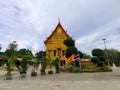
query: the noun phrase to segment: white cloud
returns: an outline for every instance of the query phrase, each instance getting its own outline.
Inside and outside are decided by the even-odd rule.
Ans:
[[[96,41],[101,39],[101,37],[96,37],[102,34],[106,35],[105,33],[112,35],[110,33],[106,33],[110,30],[117,28],[115,25],[119,26],[118,23],[119,25],[120,11],[119,13],[120,4],[119,6],[120,1],[118,0],[112,1],[114,0],[83,0],[74,0],[76,1],[70,0],[58,0],[60,1],[53,0],[47,1],[49,0],[0,0],[0,43],[2,44],[3,52],[7,47],[7,45],[11,42],[15,40],[19,44],[19,48],[21,48],[25,47],[30,48],[35,52],[41,50],[45,50],[45,47],[43,42],[46,38],[46,36],[49,36],[56,26],[58,21],[57,20],[60,16],[63,27],[68,30],[68,34],[73,37],[76,41],[78,49],[80,47],[83,51],[88,52],[90,52],[91,47],[95,47],[103,45],[103,42],[97,43],[95,45],[91,44]],[[117,36],[111,36],[112,38],[106,37],[104,37],[112,41],[114,40],[113,38]],[[111,46],[114,44],[118,46],[120,45],[115,42],[113,43],[109,45]],[[104,24],[109,22],[108,26]],[[99,31],[100,30],[101,33],[95,33]],[[113,21],[115,21],[111,24],[109,23]],[[118,22],[113,20],[115,20],[118,19]],[[94,32],[94,35],[89,33],[91,33]],[[109,30],[107,32],[106,28],[107,29]],[[102,28],[100,27],[103,26]],[[99,28],[101,29],[97,29],[98,28]],[[77,39],[80,38],[82,39]],[[89,38],[90,40],[87,39]],[[86,46],[87,48],[84,47]]]
[[[86,53],[90,54],[92,50],[92,49],[96,48],[100,48],[104,49],[105,48],[104,43],[102,39],[106,38],[104,39],[106,39],[106,44],[107,48],[111,49],[112,48],[120,50],[119,44],[120,36],[119,37],[120,31],[120,24],[119,26],[120,22],[120,19],[117,19],[117,20],[110,22],[100,27],[89,34],[86,35],[82,37],[80,37],[76,40],[76,44],[79,49],[86,52]]]

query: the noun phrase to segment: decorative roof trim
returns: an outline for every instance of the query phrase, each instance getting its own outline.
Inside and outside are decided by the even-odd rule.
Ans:
[[[46,38],[45,42],[44,40],[45,45],[47,41],[53,34],[57,29],[59,27],[63,28],[62,29],[68,37],[70,37],[67,33],[66,29],[65,31],[61,24],[59,20],[57,27],[56,25],[56,28],[52,31],[52,35],[51,33],[50,36]]]

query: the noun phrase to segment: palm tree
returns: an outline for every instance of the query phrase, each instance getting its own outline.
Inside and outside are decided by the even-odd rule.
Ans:
[[[53,65],[53,61],[49,55],[47,55],[47,63],[50,67],[50,71],[48,71],[48,74],[53,74],[52,65]]]
[[[34,59],[31,60],[33,67],[33,69],[31,73],[31,76],[36,76],[37,74],[36,69],[35,71],[36,67],[37,61]]]
[[[14,56],[12,59],[10,58],[7,59],[6,68],[7,74],[5,75],[5,79],[8,80],[12,79],[12,73],[11,75],[12,69],[14,66],[14,58],[15,60]]]

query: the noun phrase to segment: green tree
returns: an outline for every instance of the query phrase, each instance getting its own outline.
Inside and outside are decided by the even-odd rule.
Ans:
[[[61,72],[60,71],[59,60],[59,58],[57,56],[54,61],[53,59],[53,66],[55,66],[56,72],[57,73]]]
[[[95,56],[99,57],[104,56],[105,56],[105,54],[103,50],[101,49],[93,49],[92,51],[92,55]]]
[[[120,51],[119,51],[115,49],[108,49],[103,51],[105,52],[106,50],[107,53],[107,57],[109,60],[110,65],[113,65],[111,64],[115,63],[115,65],[120,66]]]
[[[35,56],[38,60],[39,59],[46,55],[45,51],[40,51],[36,53]]]
[[[50,67],[50,71],[52,71],[53,62],[52,58],[48,55],[47,56],[47,63]]]
[[[100,60],[105,61],[105,52],[101,49],[93,49],[92,51],[92,55],[98,57]]]
[[[8,47],[5,52],[7,55],[7,56],[11,57],[17,53],[17,49],[18,45],[16,42],[17,41],[14,41],[8,45]]]
[[[96,62],[98,67],[99,66],[104,67],[105,61],[105,54],[103,50],[101,49],[93,49],[92,51],[92,55],[95,56],[91,58],[91,62],[92,60],[95,64]]]
[[[27,55],[29,51],[28,49],[22,48],[24,49],[20,49],[18,52],[18,54],[23,55]]]
[[[15,42],[17,41],[14,41],[8,45],[8,49],[15,51],[17,51],[17,46],[19,45]]]
[[[118,52],[117,55],[117,59],[115,60],[112,61],[114,62],[116,66],[120,66],[120,52]]]
[[[81,57],[82,59],[84,54],[80,51],[79,51],[76,53],[80,55],[80,59]]]
[[[75,46],[75,42],[72,38],[68,38],[63,41],[63,42],[67,47],[66,52],[66,56],[67,58],[71,56],[73,54],[77,54],[77,48]]]
[[[76,47],[75,46],[75,41],[71,38],[67,38],[69,39],[66,39],[62,42],[67,46],[66,53],[66,57],[68,58],[73,54],[77,55],[75,54],[81,54],[81,57],[83,57],[82,54],[83,56],[82,52],[78,51]],[[80,67],[79,62],[80,61],[74,61],[76,62],[71,62],[71,68],[75,67],[79,68]]]
[[[6,68],[7,74],[5,75],[5,79],[8,80],[12,79],[12,74],[11,73],[14,66],[14,59],[12,58],[13,59],[9,58],[9,60],[7,57],[6,62]]]
[[[46,74],[45,70],[47,65],[47,60],[46,56],[43,56],[41,59],[41,68],[40,72],[41,70],[41,75],[45,75]]]
[[[64,40],[63,43],[68,47],[75,46],[75,42],[72,38],[68,38]]]
[[[31,62],[34,57],[32,53],[33,52],[27,49],[20,49],[18,52],[18,57],[22,59],[19,61],[17,59],[15,64],[18,69],[20,73],[21,74],[26,73],[26,71],[28,68],[28,60],[31,60]]]
[[[91,61],[94,63],[98,63],[99,59],[98,57],[94,56],[91,58]]]
[[[91,57],[91,56],[85,53],[83,53],[83,58],[86,59],[90,59]]]
[[[67,58],[71,56],[73,54],[77,54],[77,48],[73,46],[69,47],[66,49],[66,56]]]
[[[16,42],[17,41],[13,41],[13,42],[9,44],[7,50],[5,51],[6,55],[10,57],[11,58],[7,58],[5,59],[6,61],[6,71],[7,69],[6,79],[12,79],[12,74],[11,74],[13,66],[14,66],[14,63],[16,59],[17,50],[17,46],[18,46]]]
[[[23,48],[25,49],[20,49],[18,52],[18,57],[24,57],[25,55],[26,59],[31,60],[33,57],[34,59],[34,56],[31,50],[27,49]]]

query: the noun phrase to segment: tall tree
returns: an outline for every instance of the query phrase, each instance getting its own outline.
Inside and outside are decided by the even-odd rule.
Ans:
[[[92,61],[98,65],[98,66],[102,66],[103,67],[105,63],[105,54],[103,50],[101,49],[93,49],[92,52],[93,57],[91,58],[91,62]]]
[[[71,56],[73,54],[77,54],[77,48],[73,46],[69,47],[66,49],[66,56],[67,58]]]
[[[104,56],[105,54],[103,50],[101,49],[93,49],[92,51],[92,55],[94,56],[101,57],[99,56]]]
[[[66,52],[66,56],[67,58],[71,56],[73,54],[77,54],[77,48],[75,46],[75,42],[72,38],[68,38],[63,41],[63,42],[67,47]]]
[[[116,64],[114,65],[120,66],[120,51],[119,51],[115,49],[108,49],[106,50],[107,54],[107,58],[109,59],[109,63],[112,65],[114,63]],[[105,53],[105,50],[104,51]]]
[[[22,48],[24,49],[20,49],[18,52],[18,57],[25,57],[27,60],[27,57],[30,61],[33,57],[34,59],[34,56],[32,52],[33,51],[31,51],[28,49]]]
[[[85,53],[83,53],[83,58],[86,59],[90,59],[91,57],[91,56]]]
[[[77,52],[80,56],[80,58],[83,58],[84,56],[83,52],[79,51]]]
[[[24,55],[27,55],[29,51],[28,49],[22,48],[24,49],[20,49],[18,52],[18,54],[22,55],[20,54]]]
[[[14,41],[8,45],[8,47],[5,52],[7,55],[7,56],[12,57],[14,53],[15,54],[16,54],[18,45],[16,42],[17,41]]]
[[[63,43],[68,47],[75,46],[75,42],[72,38],[68,38],[64,40]]]
[[[25,73],[26,73],[26,71],[28,68],[28,60],[31,60],[31,62],[34,57],[32,53],[33,52],[27,49],[21,49],[18,51],[18,55],[17,56],[22,59],[20,61],[16,60],[15,64],[18,69],[20,73],[20,74]]]
[[[15,42],[17,41],[14,41],[8,45],[8,49],[12,50],[13,51],[17,51],[17,46],[19,45]]]
[[[40,51],[36,53],[35,56],[38,60],[39,59],[46,55],[45,51]]]

